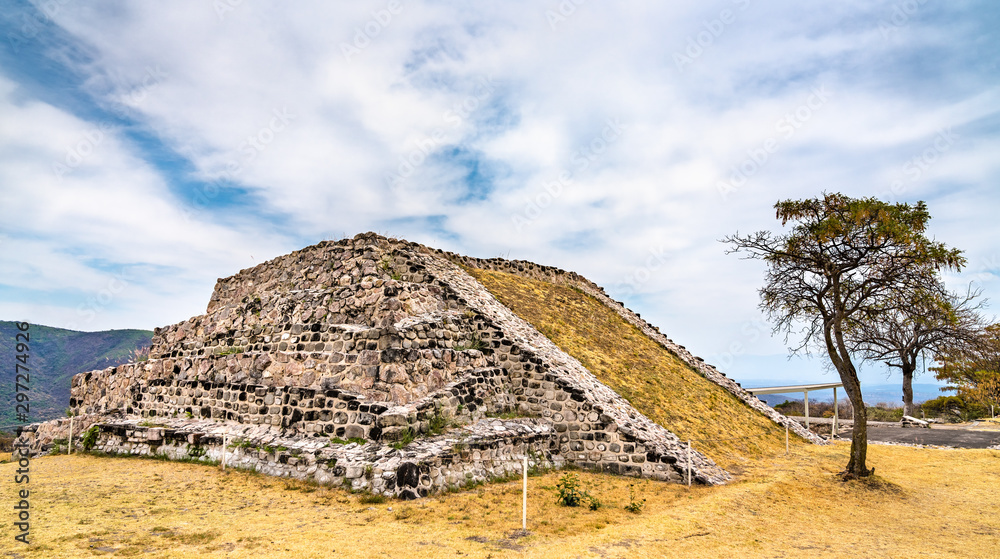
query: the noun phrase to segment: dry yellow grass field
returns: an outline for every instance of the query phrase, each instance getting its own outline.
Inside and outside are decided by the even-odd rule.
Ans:
[[[497,483],[417,501],[372,503],[347,491],[197,464],[84,455],[43,457],[31,461],[31,546],[14,542],[15,464],[0,464],[3,493],[0,509],[0,558],[128,557],[329,558],[545,557],[790,558],[1000,557],[1000,451],[920,449],[888,446],[870,446],[869,461],[879,475],[872,482],[842,482],[835,474],[847,463],[847,443],[820,447],[797,442],[786,457],[783,431],[701,376],[594,299],[572,289],[500,273],[469,270],[501,300],[640,409],[737,475],[727,486],[694,488],[587,472],[573,472],[604,506],[595,511],[557,506],[555,486],[564,471],[529,478],[529,535],[520,535],[521,482]],[[646,504],[638,515],[626,511],[631,488]]]
[[[799,445],[787,457],[780,454],[755,461],[729,486],[691,488],[579,471],[586,488],[605,504],[597,511],[556,506],[554,487],[562,471],[529,478],[529,536],[510,537],[520,526],[520,482],[490,484],[472,490],[409,502],[363,503],[361,496],[334,489],[196,464],[78,455],[37,458],[31,462],[31,547],[13,541],[12,517],[13,482],[3,483],[0,557],[44,558],[126,556],[157,558],[215,557],[262,558],[394,557],[399,558],[478,557],[824,557],[888,557],[1000,558],[1000,452],[989,450],[944,450],[872,445],[869,456],[880,477],[875,485],[839,481],[835,475],[847,460],[846,442],[824,447]],[[647,504],[639,515],[625,512],[631,482]],[[12,481],[16,464],[1,464],[0,478]]]
[[[750,408],[727,391],[708,380],[596,299],[572,288],[495,271],[466,269],[502,303],[545,335],[564,351],[577,359],[600,380],[624,397],[637,409],[684,440],[693,439],[692,446],[709,456],[727,470],[738,471],[751,459],[784,449],[784,429]]]

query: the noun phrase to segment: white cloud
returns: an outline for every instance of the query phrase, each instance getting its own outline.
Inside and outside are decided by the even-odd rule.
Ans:
[[[5,102],[0,133],[7,216],[34,235],[35,267],[5,280],[7,285],[98,289],[108,262],[159,265],[131,305],[160,306],[159,293],[184,294],[185,313],[201,312],[213,279],[249,264],[324,238],[375,229],[479,256],[506,254],[579,271],[615,291],[663,246],[665,263],[634,289],[643,313],[679,329],[673,337],[706,355],[723,352],[745,323],[760,318],[755,304],[761,269],[724,253],[718,238],[734,232],[776,227],[772,206],[776,200],[838,190],[857,196],[879,195],[902,179],[901,200],[929,199],[939,238],[969,251],[970,261],[987,259],[996,195],[982,186],[997,181],[996,144],[997,74],[980,71],[995,42],[987,5],[925,6],[885,31],[896,3],[845,2],[819,8],[788,2],[769,4],[746,0],[681,4],[584,3],[562,19],[546,14],[561,5],[518,2],[487,6],[403,1],[390,15],[388,0],[360,3],[241,4],[220,15],[209,2],[65,4],[53,19],[87,57],[70,69],[84,77],[83,91],[71,94],[109,110],[127,106],[131,120],[107,129],[101,148],[59,183],[47,168],[95,124],[85,115],[72,116],[0,80]],[[176,181],[223,179],[238,183],[258,205],[256,211],[210,209],[191,222],[184,217],[199,192]],[[962,137],[914,179],[904,166],[949,128]],[[138,144],[136,131],[154,138],[185,163],[174,169]],[[752,170],[731,193],[718,191],[742,165]],[[615,141],[599,141],[610,118],[623,126]],[[753,161],[769,140],[778,146],[764,161]],[[769,339],[754,350],[770,354],[783,344]],[[127,315],[108,309],[107,326]],[[551,185],[565,172],[570,176],[559,188]],[[391,187],[387,175],[407,174]],[[817,87],[830,97],[817,103]],[[466,180],[478,164],[479,180]],[[678,68],[678,54],[691,58]]]
[[[5,274],[4,285],[26,291],[39,300],[1,303],[2,307],[23,313],[26,306],[38,305],[55,325],[72,325],[86,329],[113,327],[126,316],[130,326],[156,327],[155,319],[181,320],[207,302],[205,294],[192,293],[192,289],[210,289],[215,277],[252,264],[247,256],[255,247],[276,256],[289,247],[269,240],[250,229],[232,230],[185,214],[161,177],[130,150],[121,130],[111,125],[83,121],[50,105],[35,101],[21,102],[9,81],[0,77],[0,147],[0,190],[6,202],[0,211],[5,233],[0,258]],[[114,296],[97,305],[100,312],[80,312],[80,307],[96,310],[90,301],[110,286]],[[55,299],[63,304],[62,314],[53,313]],[[177,305],[178,299],[189,302],[186,309]]]

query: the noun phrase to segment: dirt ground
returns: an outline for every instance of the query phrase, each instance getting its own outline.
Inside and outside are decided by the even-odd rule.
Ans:
[[[689,487],[581,472],[577,472],[585,488],[602,502],[598,510],[562,507],[555,504],[555,486],[564,471],[529,478],[529,536],[519,537],[521,482],[485,485],[472,490],[408,502],[373,503],[345,491],[196,464],[74,455],[38,458],[30,462],[30,547],[14,541],[13,508],[16,485],[8,480],[3,485],[2,509],[7,518],[0,522],[0,558],[123,557],[176,558],[193,557],[366,557],[428,558],[451,557],[943,557],[996,558],[1000,533],[1000,503],[996,498],[1000,475],[1000,451],[931,449],[871,445],[868,464],[876,467],[877,478],[869,483],[839,481],[835,474],[847,463],[847,443],[824,446],[795,445],[789,457],[780,454],[747,462],[726,487]],[[0,477],[12,481],[17,464],[1,464]],[[632,489],[635,502],[644,502],[638,515],[625,511]]]

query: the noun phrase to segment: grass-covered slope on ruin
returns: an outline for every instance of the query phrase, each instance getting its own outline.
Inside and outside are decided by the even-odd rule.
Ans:
[[[564,351],[578,360],[600,380],[628,400],[636,409],[674,433],[683,440],[692,440],[692,446],[706,454],[724,468],[737,470],[748,459],[784,450],[784,430],[721,387],[705,378],[661,345],[621,318],[616,312],[593,297],[570,287],[501,272],[478,269],[466,269],[502,303],[545,335]]]

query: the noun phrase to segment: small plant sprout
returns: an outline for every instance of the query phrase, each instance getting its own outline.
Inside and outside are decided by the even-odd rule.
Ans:
[[[635,488],[634,484],[630,484],[629,489],[629,504],[625,505],[624,507],[626,511],[636,514],[639,514],[642,510],[645,504],[646,499],[644,497],[641,501],[637,501],[635,497]]]

